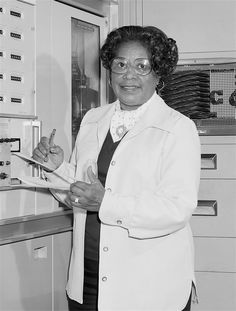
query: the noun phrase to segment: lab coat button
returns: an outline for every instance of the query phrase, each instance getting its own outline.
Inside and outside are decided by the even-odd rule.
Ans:
[[[103,283],[104,282],[107,281],[107,277],[105,276],[103,277],[102,278]]]
[[[117,224],[120,225],[122,224],[122,221],[121,220],[117,220]]]
[[[107,191],[110,192],[111,192],[111,188],[107,188]]]
[[[106,252],[109,250],[108,247],[103,247],[103,251]]]
[[[112,166],[114,166],[116,162],[116,161],[113,160],[111,163]]]

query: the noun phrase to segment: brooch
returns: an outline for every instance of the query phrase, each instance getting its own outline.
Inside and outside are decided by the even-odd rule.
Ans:
[[[126,132],[127,132],[127,128],[123,125],[121,125],[117,127],[116,132],[116,133],[119,138],[123,137]]]

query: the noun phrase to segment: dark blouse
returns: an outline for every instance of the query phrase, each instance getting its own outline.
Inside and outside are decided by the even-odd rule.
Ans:
[[[97,212],[87,212],[86,224],[85,231],[85,247],[84,280],[84,304],[90,306],[90,308],[94,306],[93,310],[96,310],[97,301],[98,283],[98,273],[99,253],[100,231],[100,221]],[[97,165],[98,167],[98,178],[104,187],[105,185],[106,177],[109,166],[114,153],[120,141],[114,143],[111,136],[110,132],[109,130],[98,157]]]

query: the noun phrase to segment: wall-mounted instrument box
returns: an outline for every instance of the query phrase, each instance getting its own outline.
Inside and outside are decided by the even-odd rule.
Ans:
[[[40,174],[39,168],[35,169],[24,161],[13,154],[14,153],[21,152],[31,156],[33,150],[39,141],[41,133],[41,122],[37,120],[36,112],[35,89],[35,75],[36,71],[35,64],[35,4],[31,1],[5,0],[0,0],[0,191],[0,220],[2,219],[33,214],[37,211],[37,207],[41,204],[37,198],[41,196],[41,203],[44,202],[42,194],[38,194],[35,190],[28,190],[23,188],[19,188],[17,177],[22,175],[31,176]]]
[[[1,0],[0,3],[0,113],[18,115],[35,115],[35,6],[15,0]]]

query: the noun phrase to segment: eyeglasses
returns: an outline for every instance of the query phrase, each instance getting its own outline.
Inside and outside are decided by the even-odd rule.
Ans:
[[[115,58],[114,58],[111,63],[111,72],[118,74],[123,74],[127,73],[127,72],[130,67],[134,70],[136,74],[144,76],[149,74],[152,70],[151,64],[150,63],[148,59],[144,58],[138,58],[134,60],[133,64],[130,64],[130,61],[125,58],[119,57]]]

